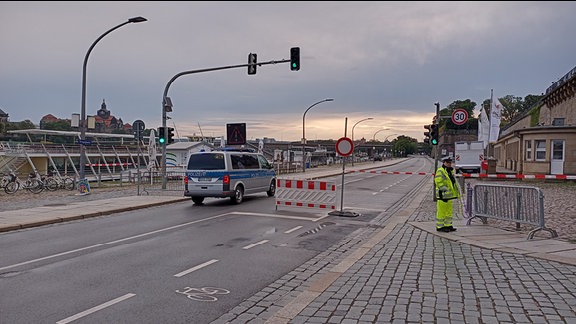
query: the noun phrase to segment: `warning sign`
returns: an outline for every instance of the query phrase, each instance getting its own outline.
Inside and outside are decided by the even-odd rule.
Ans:
[[[236,123],[234,124],[227,124],[227,144],[230,145],[245,145],[246,143],[246,123]]]

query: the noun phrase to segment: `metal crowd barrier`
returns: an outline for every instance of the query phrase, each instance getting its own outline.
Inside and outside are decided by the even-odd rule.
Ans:
[[[516,228],[520,229],[520,223],[536,226],[537,228],[529,232],[527,240],[532,239],[534,235],[537,231],[544,230],[549,232],[553,238],[558,236],[556,231],[545,226],[544,217],[544,195],[540,188],[533,187],[478,184],[473,188],[473,194],[472,215],[467,221],[468,226],[474,218],[480,218],[484,224],[487,224],[487,218],[492,218],[505,221],[511,221],[516,223]]]
[[[186,175],[186,170],[170,170],[166,172],[167,181],[165,190],[163,187],[163,175],[161,171],[145,171],[140,173],[140,186],[142,191],[148,195],[152,192],[155,194],[164,193],[171,195],[178,195],[183,196],[184,192],[184,178]]]

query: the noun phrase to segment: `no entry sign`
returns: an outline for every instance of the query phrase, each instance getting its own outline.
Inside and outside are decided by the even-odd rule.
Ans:
[[[346,137],[342,137],[337,141],[336,146],[336,152],[341,156],[349,156],[353,151],[354,147],[353,143],[351,139]]]

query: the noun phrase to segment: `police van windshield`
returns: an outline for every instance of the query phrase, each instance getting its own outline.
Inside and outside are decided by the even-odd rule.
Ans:
[[[218,153],[208,153],[204,154],[192,154],[189,159],[188,168],[190,170],[221,170],[225,169],[225,163],[224,154]]]

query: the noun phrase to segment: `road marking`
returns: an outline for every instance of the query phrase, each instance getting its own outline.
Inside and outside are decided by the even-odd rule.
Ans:
[[[268,240],[262,240],[262,241],[248,245],[243,247],[243,249],[249,249],[256,246],[264,244],[270,241]]]
[[[284,232],[285,234],[289,234],[303,227],[304,226],[297,226],[293,228]]]
[[[213,295],[223,295],[231,293],[229,290],[222,288],[209,287],[197,288],[185,287],[184,291],[177,290],[174,292],[185,295],[190,299],[198,301],[211,301],[213,302],[219,299]]]
[[[27,261],[12,265],[1,268],[0,267],[0,271],[16,267],[23,265],[34,263],[45,260],[50,259],[80,251],[91,249],[102,246],[107,245],[111,245],[137,238],[143,237],[162,232],[186,226],[197,223],[222,217],[229,214],[222,214],[198,220],[174,226],[141,234],[114,241],[109,242],[105,243],[97,244],[73,250],[59,253],[36,259]]]
[[[282,218],[300,220],[313,221],[316,219],[312,219],[308,217],[290,216],[274,214],[253,213],[251,212],[231,212],[228,214],[241,215],[258,216],[265,217]]]
[[[64,324],[69,323],[83,317],[113,305],[127,299],[132,297],[136,295],[132,293],[130,293],[112,300],[95,307],[89,309],[72,316],[56,322],[56,324]]]
[[[191,268],[174,275],[176,277],[181,277],[192,272],[202,268],[219,261],[220,260],[213,259],[211,260],[206,262]]]
[[[113,241],[93,245],[69,251],[62,252],[44,257],[23,262],[7,266],[0,268],[0,271],[2,271],[20,266],[54,258],[81,251],[101,247],[105,245],[112,245],[135,239],[144,237],[171,230],[214,219],[230,215],[243,215],[258,216],[282,218],[316,222],[329,216],[326,215],[313,219],[305,217],[291,216],[287,216],[272,214],[253,213],[243,212],[231,212],[228,213],[217,215],[206,218],[177,225],[157,230],[136,235]]]

